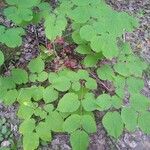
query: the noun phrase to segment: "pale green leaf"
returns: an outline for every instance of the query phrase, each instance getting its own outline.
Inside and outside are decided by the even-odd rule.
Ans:
[[[123,124],[122,119],[119,113],[117,112],[107,112],[104,117],[103,116],[102,122],[109,135],[110,135],[116,138],[119,138],[120,134],[121,135],[123,131]]]
[[[126,108],[123,108],[121,112],[121,116],[127,130],[132,131],[134,131],[136,128],[137,124],[137,120],[138,116],[137,112],[133,110],[133,109],[129,107],[124,107]]]
[[[36,58],[31,60],[29,64],[28,63],[28,67],[30,71],[30,72],[35,73],[40,73],[44,70],[45,66],[44,62],[43,61],[40,57],[38,57]]]
[[[147,111],[146,113],[146,111],[144,112],[140,114],[139,113],[138,124],[139,128],[146,134],[150,134],[150,112]]]
[[[80,105],[80,101],[78,99],[78,95],[77,95],[74,93],[68,93],[64,95],[60,100],[58,104],[58,105],[57,109],[61,112],[74,112],[78,109]]]
[[[64,131],[69,133],[73,132],[79,128],[81,127],[81,116],[76,114],[72,114],[74,115],[69,116],[65,121],[63,125],[63,129]]]
[[[26,84],[28,81],[28,75],[26,71],[22,69],[17,68],[12,70],[12,75],[13,81],[17,84]]]
[[[89,142],[89,138],[88,134],[84,131],[80,130],[79,130],[75,131],[75,132],[71,134],[70,140],[71,144],[73,150],[86,150],[88,147]]]

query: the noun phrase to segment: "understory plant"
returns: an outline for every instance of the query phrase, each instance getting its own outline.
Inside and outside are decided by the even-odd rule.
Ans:
[[[44,23],[45,34],[47,38],[53,46],[54,55],[62,51],[57,49],[55,43],[56,39],[67,35],[75,46],[75,53],[84,59],[80,62],[82,67],[74,69],[69,69],[64,66],[54,71],[46,69],[44,60],[39,56],[30,61],[26,69],[18,68],[13,68],[9,76],[0,75],[0,99],[7,105],[11,105],[15,103],[19,103],[18,116],[22,122],[19,128],[19,132],[23,135],[23,150],[32,150],[37,149],[41,141],[51,142],[53,132],[62,132],[70,134],[70,143],[73,150],[87,150],[89,143],[89,135],[96,132],[97,128],[94,113],[95,111],[106,112],[102,119],[102,123],[108,134],[115,138],[119,138],[124,130],[132,132],[139,128],[146,134],[150,134],[150,114],[149,110],[150,106],[150,102],[148,98],[141,94],[141,91],[144,86],[143,71],[147,68],[147,64],[133,53],[129,43],[120,39],[124,33],[133,31],[138,25],[138,21],[127,13],[123,12],[117,12],[110,7],[102,0],[59,0],[57,6],[50,6],[49,3],[38,0],[25,1],[21,0],[6,0],[8,6],[4,11],[4,15],[13,22],[15,26],[9,29],[1,25],[0,28],[0,42],[10,47],[16,47],[22,45],[22,40],[21,36],[25,35],[25,26],[31,23],[36,25],[41,19]],[[0,67],[4,62],[4,55],[0,50]],[[53,59],[59,56],[55,55]]]

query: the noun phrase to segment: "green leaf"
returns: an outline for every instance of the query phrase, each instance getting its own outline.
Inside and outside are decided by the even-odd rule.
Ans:
[[[4,61],[4,56],[2,51],[0,51],[0,66],[3,65]]]
[[[34,114],[36,116],[42,118],[40,119],[45,119],[47,116],[47,112],[43,111],[43,109],[39,107],[35,109]]]
[[[37,74],[30,74],[29,76],[29,80],[32,82],[36,82],[36,81],[38,78]]]
[[[107,112],[104,117],[103,116],[102,122],[109,135],[110,135],[116,138],[120,138],[118,137],[121,135],[123,131],[123,124],[120,114],[117,112]]]
[[[67,25],[67,21],[65,17],[60,15],[57,16],[57,17],[54,15],[49,15],[45,18],[45,22],[44,24],[45,28],[45,32],[46,36],[49,40],[53,41],[57,38],[55,37],[61,37],[62,35],[62,33],[65,29]]]
[[[94,67],[97,63],[99,58],[97,56],[93,55],[88,55],[84,58],[84,62],[83,62],[85,66],[86,67]]]
[[[96,128],[96,123],[93,117],[89,115],[83,115],[82,118],[82,126],[85,131],[89,133],[93,133],[96,132],[97,126]]]
[[[84,79],[85,80],[89,79],[89,73],[85,70],[83,70],[79,69],[77,73],[77,74],[79,78],[80,79]]]
[[[43,95],[43,101],[44,99],[45,103],[49,103],[54,101],[58,99],[58,92],[55,90],[50,86],[49,86],[44,90]]]
[[[86,79],[86,83],[85,84],[86,88],[91,89],[92,90],[97,89],[97,81],[96,83],[95,79],[89,77],[89,78]]]
[[[89,142],[89,138],[88,134],[84,131],[80,130],[79,130],[75,131],[75,132],[71,134],[70,140],[71,144],[73,150],[86,150],[88,147]]]
[[[96,104],[96,100],[93,94],[91,93],[87,93],[82,101],[82,105],[85,111],[93,111],[97,109],[98,107],[97,102]]]
[[[40,101],[43,97],[43,95],[44,87],[40,86],[36,87],[38,86],[34,86],[32,87],[31,88],[32,92],[32,96],[35,102],[36,101]]]
[[[80,105],[80,101],[78,99],[78,95],[77,95],[74,93],[68,93],[64,95],[60,100],[58,104],[58,105],[57,109],[61,112],[74,112],[78,109]]]
[[[87,54],[92,54],[91,48],[87,45],[85,44],[81,44],[83,45],[79,45],[75,50],[77,52],[84,55]]]
[[[19,47],[22,43],[22,38],[20,37],[26,33],[24,32],[23,28],[15,28],[5,29],[5,26],[4,28],[0,28],[0,34],[1,32],[0,37],[0,42],[11,48]]]
[[[64,92],[65,91],[69,90],[71,86],[70,78],[69,80],[68,78],[64,76],[59,76],[61,77],[56,78],[53,80],[52,81],[51,79],[52,85],[56,90]]]
[[[63,130],[63,124],[64,122],[62,116],[56,111],[50,113],[49,114],[46,119],[46,122],[48,126],[49,126],[52,131],[57,132],[62,132]]]
[[[72,114],[74,115],[69,116],[65,121],[63,125],[63,129],[64,131],[69,133],[73,132],[79,128],[81,127],[81,116],[76,114]]]
[[[123,105],[123,100],[117,96],[113,96],[111,99],[112,106],[117,109],[121,108]]]
[[[112,39],[112,37],[104,35],[105,36],[96,36],[91,39],[91,46],[92,50],[98,53],[98,52],[102,52],[105,57],[111,59],[114,57],[117,57],[119,53],[118,46],[117,48],[116,40]]]
[[[5,94],[4,99],[4,103],[7,105],[11,105],[17,100],[18,94],[18,92],[15,88],[14,90],[10,90]]]
[[[72,89],[75,91],[79,91],[81,87],[81,86],[80,82],[73,82],[72,85]]]
[[[144,85],[144,80],[142,79],[137,78],[133,77],[129,77],[128,79],[127,77],[127,83],[129,92],[134,93],[141,93],[139,92],[143,89]]]
[[[127,77],[131,75],[130,73],[128,64],[126,64],[121,62],[114,65],[114,67],[115,71],[121,75]]]
[[[111,102],[111,97],[107,94],[103,94],[99,96],[98,96],[96,100],[96,102],[99,107],[99,109],[100,111],[107,110],[111,107],[112,103]]]
[[[39,72],[37,80],[40,82],[43,82],[48,79],[48,73],[44,71],[40,73]]]
[[[134,131],[136,128],[137,124],[137,120],[138,116],[137,112],[133,110],[133,109],[129,107],[126,107],[122,109],[121,114],[122,119],[125,124],[126,129],[128,129],[130,131]]]
[[[91,25],[87,25],[83,26],[80,30],[80,34],[81,38],[87,41],[91,41],[91,38],[95,36],[96,35],[96,31],[94,29]]]
[[[72,33],[72,38],[75,43],[79,44],[83,44],[85,41],[83,39],[82,40],[78,31],[76,31]],[[80,50],[78,51],[83,51],[84,50]],[[80,53],[81,52],[79,52],[79,53]]]
[[[45,66],[44,62],[43,61],[40,57],[38,57],[36,58],[31,60],[29,64],[28,63],[28,67],[30,71],[30,72],[35,73],[40,73],[44,70]]]
[[[90,15],[88,9],[86,9],[83,7],[77,7],[71,11],[70,12],[69,17],[77,23],[85,23],[90,19]]]
[[[24,135],[31,133],[35,128],[35,120],[33,119],[28,119],[24,120],[21,124],[19,128],[19,132]]]
[[[40,138],[44,141],[49,141],[47,142],[51,141],[52,136],[51,138],[51,131],[49,126],[48,128],[48,125],[44,122],[40,122],[36,127],[36,132],[39,137]]]
[[[103,66],[97,69],[97,73],[98,77],[102,80],[112,80],[115,78],[113,78],[115,75],[112,68],[108,65],[103,65]]]
[[[26,150],[34,150],[38,148],[39,144],[39,138],[37,134],[33,132],[32,132],[30,133],[29,133],[23,136],[23,149]]]
[[[33,18],[33,14],[32,10],[27,8],[21,7],[15,8],[17,7],[11,6],[13,7],[9,7],[4,10],[4,13],[6,17],[10,20],[12,20],[15,24],[19,24],[18,25],[23,23],[24,22],[28,22],[32,20]]]
[[[18,91],[19,93],[17,99],[18,102],[20,103],[29,102],[31,100],[33,89],[31,92],[31,88],[22,88]]]
[[[17,84],[26,84],[28,81],[28,75],[26,71],[25,70],[16,68],[17,69],[13,69],[12,71],[12,75],[13,81]]]
[[[138,111],[143,111],[148,110],[150,106],[150,102],[148,98],[143,95],[135,93],[134,95],[133,93],[130,99],[130,101],[131,107]]]
[[[12,77],[8,76],[6,77],[2,77],[4,78],[0,77],[0,87],[3,87],[1,88],[8,90],[17,88],[16,87],[16,85],[12,79]]]
[[[139,113],[138,124],[139,128],[146,134],[150,134],[150,127],[149,129],[150,125],[150,112],[144,112],[140,114]]]
[[[29,105],[25,105],[24,104],[20,105],[20,106],[17,114],[19,118],[24,119],[28,119],[29,118],[33,115],[34,111],[34,107]]]

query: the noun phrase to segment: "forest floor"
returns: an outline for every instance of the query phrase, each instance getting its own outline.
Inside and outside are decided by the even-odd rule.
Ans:
[[[131,45],[134,52],[141,57],[150,64],[150,0],[106,0],[112,7],[118,11],[125,11],[132,15],[136,16],[140,21],[140,27],[131,33],[126,33],[126,40],[130,42]],[[137,131],[133,133],[124,132],[123,136],[119,140],[115,141],[116,140],[110,138],[105,131],[101,123],[101,120],[97,120],[98,132],[92,135],[91,136],[89,150],[150,150],[150,136],[144,135],[141,131]],[[10,72],[8,71],[15,66],[19,66],[23,67],[33,58],[38,55],[39,51],[38,49],[39,43],[45,43],[44,30],[42,24],[37,26],[31,25],[26,28],[27,33],[23,40],[23,44],[20,49],[16,50],[11,49],[11,50],[6,49],[6,54],[9,54],[6,59],[6,74]],[[19,144],[17,144],[21,142],[21,136],[18,131],[19,124],[20,122],[16,116],[18,107],[15,105],[9,107],[5,107],[4,105],[0,103],[0,120],[4,118],[7,119],[5,123],[12,136],[13,141],[17,146],[16,150],[21,150]],[[53,139],[51,143],[46,144],[44,143],[40,146],[39,150],[71,150],[69,142],[68,136],[64,134],[56,134]],[[145,86],[142,91],[145,96],[150,97],[150,69],[144,74],[145,78]],[[8,27],[12,27],[12,23],[7,20],[0,14],[0,23]],[[0,149],[9,146],[11,142],[9,138],[5,138],[0,144]],[[102,114],[98,112],[94,112],[96,116],[101,116]],[[0,44],[0,50],[2,47]]]

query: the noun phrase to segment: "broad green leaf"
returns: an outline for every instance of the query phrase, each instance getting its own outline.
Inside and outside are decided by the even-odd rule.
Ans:
[[[39,107],[34,110],[34,115],[41,118],[41,119],[45,119],[47,116],[47,112],[43,111],[44,110]]]
[[[107,94],[103,94],[99,96],[98,96],[96,100],[96,102],[99,107],[99,109],[100,111],[107,110],[111,107],[112,103],[111,102],[111,97]]]
[[[129,77],[128,79],[127,77],[127,83],[129,92],[134,93],[140,93],[141,89],[142,90],[144,86],[144,79],[141,79],[133,77]]]
[[[80,82],[73,82],[72,85],[72,89],[75,91],[79,91],[81,87],[81,86]]]
[[[69,90],[71,86],[70,78],[69,80],[68,78],[64,76],[59,76],[61,77],[56,78],[53,80],[52,81],[52,85],[56,90],[64,92],[65,91]]]
[[[48,128],[48,125],[44,122],[40,122],[36,127],[36,132],[40,139],[44,140],[45,141],[49,141],[47,142],[51,141],[52,136],[51,138],[51,131],[49,126]]]
[[[4,13],[6,17],[10,20],[12,20],[15,24],[19,25],[23,23],[24,22],[28,22],[32,20],[33,18],[33,13],[31,9],[22,7],[18,7],[18,8],[14,6],[10,7],[9,7],[4,10]]]
[[[82,127],[85,131],[89,133],[93,133],[96,132],[97,127],[96,126],[96,122],[94,118],[92,116],[88,115],[83,115],[82,118]]]
[[[87,45],[85,44],[81,44],[83,45],[79,45],[75,50],[77,52],[84,55],[87,54],[92,54],[91,48]]]
[[[123,108],[121,112],[121,116],[127,130],[132,131],[134,131],[135,130],[137,125],[137,121],[138,115],[136,111],[135,111],[130,107],[127,107]]]
[[[84,59],[83,63],[85,66],[86,67],[94,67],[97,63],[99,58],[97,56],[93,55],[87,55]]]
[[[53,41],[57,38],[55,37],[61,37],[62,35],[62,33],[65,29],[67,25],[67,21],[65,17],[60,15],[57,16],[57,17],[54,15],[49,15],[45,18],[45,22],[44,24],[45,28],[45,32],[46,36],[49,40]]]
[[[31,100],[33,89],[31,92],[31,88],[22,88],[17,92],[19,93],[17,99],[18,102],[21,103],[21,104],[25,102],[29,102]]]
[[[117,57],[119,53],[118,46],[117,48],[116,40],[113,39],[109,36],[103,35],[105,36],[94,36],[91,40],[91,46],[92,50],[98,53],[98,52],[102,52],[105,57],[111,59],[114,57]]]
[[[44,71],[40,73],[39,72],[37,80],[40,82],[43,82],[48,79],[48,73]]]
[[[116,96],[113,96],[111,99],[112,106],[117,109],[121,108],[123,105],[123,101],[120,97]]]
[[[31,105],[32,106],[21,104],[23,105],[20,105],[19,109],[17,114],[19,118],[24,119],[28,119],[29,118],[33,115],[34,111],[34,107]]]
[[[45,119],[47,124],[50,128],[52,131],[57,132],[62,132],[63,130],[63,124],[64,122],[62,116],[56,111],[50,113],[49,114],[46,119]]]
[[[44,99],[45,103],[49,103],[54,101],[57,100],[58,96],[58,92],[55,90],[50,86],[46,88],[43,93],[43,101]]]
[[[8,93],[5,93],[4,99],[4,103],[7,105],[11,105],[17,100],[18,94],[18,92],[15,88],[14,90],[10,90],[6,92]]]
[[[115,64],[114,67],[115,71],[121,75],[127,77],[131,75],[130,73],[128,64],[120,62],[120,63]]]
[[[89,79],[89,73],[85,70],[80,70],[82,69],[78,70],[77,74],[78,74],[79,79],[84,79],[85,80]]]
[[[12,71],[12,75],[13,81],[17,84],[26,84],[28,81],[28,75],[26,71],[25,70],[16,68],[17,69],[13,69]]]
[[[96,100],[93,94],[91,93],[87,93],[82,101],[82,105],[85,111],[93,111],[97,109],[98,107],[97,102],[96,104]]]
[[[70,141],[71,145],[73,150],[86,150],[88,147],[89,142],[89,138],[88,134],[84,131],[80,130],[79,130],[75,131],[75,132],[71,134]]]
[[[77,23],[85,23],[90,19],[90,15],[88,9],[89,8],[85,9],[84,7],[76,7],[76,8],[71,11],[70,10],[69,17]]]
[[[16,87],[16,85],[11,76],[6,76],[8,77],[0,77],[0,87],[3,87],[1,88],[8,90],[17,88]]]
[[[52,104],[48,104],[44,106],[44,110],[49,113],[50,113],[54,110],[54,106]]]
[[[89,78],[86,79],[86,83],[85,84],[86,88],[91,89],[92,90],[97,89],[97,83],[94,79],[89,77]]]
[[[45,66],[44,62],[43,61],[40,57],[38,57],[36,58],[31,60],[29,64],[28,63],[28,67],[30,71],[30,72],[35,73],[40,73],[44,70]]]
[[[25,34],[24,30],[22,29],[24,28],[12,28],[8,29],[2,28],[4,30],[0,31],[1,35],[0,33],[0,42],[11,48],[13,48],[21,46],[22,42],[22,40],[21,36]]]
[[[150,134],[150,127],[149,129],[150,125],[150,112],[146,111],[148,112],[144,111],[146,112],[143,112],[139,114],[138,123],[139,128],[146,134]]]
[[[33,86],[32,88],[31,86],[32,93],[32,97],[34,100],[35,101],[40,101],[43,97],[44,87],[40,86],[36,87],[38,86]]]
[[[36,81],[38,78],[37,74],[30,74],[29,76],[29,80],[32,82],[36,82]]]
[[[19,132],[24,135],[31,133],[35,128],[35,120],[33,119],[28,119],[24,120],[21,124],[19,128]]]
[[[144,111],[149,109],[150,107],[150,102],[148,98],[143,95],[135,93],[136,94],[132,94],[130,98],[130,101],[131,107],[138,111]]]
[[[78,109],[80,105],[80,101],[78,99],[78,95],[77,95],[74,93],[68,93],[64,95],[60,100],[58,104],[58,105],[57,109],[61,112],[74,112]]]
[[[97,73],[98,77],[102,80],[112,80],[115,78],[113,78],[115,75],[112,68],[108,65],[103,65],[103,66],[97,69]]]
[[[32,132],[30,133],[29,133],[23,136],[23,149],[26,150],[34,150],[38,148],[39,144],[39,138],[37,134],[33,132]]]
[[[76,130],[81,127],[81,116],[76,114],[72,114],[74,115],[69,116],[65,121],[63,125],[63,130],[66,132],[71,133],[75,131]]]
[[[81,38],[87,41],[91,41],[91,38],[95,36],[96,35],[96,31],[94,29],[91,25],[87,25],[83,26],[80,30],[80,34]]]
[[[83,44],[85,41],[83,39],[82,40],[78,31],[76,31],[72,33],[72,38],[75,43],[79,44]],[[84,51],[83,50],[79,50],[79,52],[80,54],[80,51]]]
[[[115,111],[116,112],[107,112],[104,117],[103,116],[102,122],[109,135],[110,135],[116,138],[120,138],[118,137],[122,134],[123,130],[123,124],[122,119],[119,113]]]
[[[2,51],[0,51],[0,67],[4,62],[4,53],[3,55]]]

